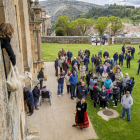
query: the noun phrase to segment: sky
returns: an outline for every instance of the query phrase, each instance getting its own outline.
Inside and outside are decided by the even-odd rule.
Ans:
[[[100,5],[109,4],[114,4],[115,3],[121,5],[129,5],[140,6],[140,0],[79,0],[77,1],[82,1],[91,3]],[[46,1],[44,0],[38,0],[41,1]]]

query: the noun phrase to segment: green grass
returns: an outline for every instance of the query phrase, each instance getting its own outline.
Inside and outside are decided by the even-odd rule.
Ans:
[[[134,76],[135,78],[135,85],[133,89],[132,96],[134,101],[134,105],[132,107],[131,112],[131,116],[132,118],[131,123],[128,123],[125,117],[125,120],[120,120],[119,117],[114,119],[111,119],[108,121],[103,120],[100,116],[96,115],[99,110],[99,105],[97,110],[96,111],[93,107],[93,102],[90,101],[89,96],[87,99],[88,108],[87,111],[94,128],[98,136],[99,140],[140,140],[140,134],[139,130],[140,126],[140,92],[139,88],[140,84],[140,75],[136,76],[138,65],[137,61],[138,61],[140,57],[139,58],[138,51],[139,53],[138,45],[134,45],[134,46],[136,50],[135,56],[135,60],[131,62],[131,69],[127,69],[126,66],[126,61],[124,61],[124,65],[122,68],[122,72],[125,76],[125,73],[129,73],[129,77]],[[79,49],[84,49],[88,48],[90,50],[91,54],[98,54],[98,52],[102,47],[103,51],[108,50],[111,58],[116,51],[118,51],[120,55],[121,49],[122,45],[117,45],[101,46],[95,46],[84,44],[63,44],[65,45],[59,44],[51,44],[47,43],[49,44],[43,44],[43,59],[47,62],[54,62],[56,58],[58,55],[58,51],[63,48],[67,51],[70,49],[73,53],[73,57],[76,57]],[[122,109],[120,103],[117,108],[113,108],[112,101],[109,107],[110,108],[112,108],[116,110],[121,116]],[[91,68],[91,64],[89,64],[89,69]],[[96,71],[92,72],[95,73],[95,72]]]

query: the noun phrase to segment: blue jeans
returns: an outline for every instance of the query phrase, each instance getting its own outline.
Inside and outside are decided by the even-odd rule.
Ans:
[[[75,96],[75,93],[76,85],[71,84],[71,98]]]
[[[58,82],[58,95],[62,94],[63,92],[63,84],[59,84]]]
[[[122,113],[121,118],[124,118],[125,116],[125,111],[127,114],[127,120],[130,121],[131,119],[131,108],[128,109],[122,108]]]
[[[112,93],[109,94],[109,99],[111,99],[112,95]],[[114,96],[112,100],[113,101],[115,101]]]
[[[127,57],[127,53],[125,56],[125,60]]]
[[[86,71],[88,71],[88,64],[85,64],[86,68]]]
[[[43,84],[43,80],[40,80],[40,89],[42,89]]]
[[[133,61],[134,59],[134,54],[131,54]]]
[[[37,108],[37,105],[39,101],[39,98],[38,100],[34,102],[35,108]]]
[[[114,60],[114,63],[115,61],[117,66],[117,60]]]

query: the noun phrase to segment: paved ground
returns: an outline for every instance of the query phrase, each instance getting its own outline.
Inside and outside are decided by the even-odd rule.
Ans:
[[[45,100],[41,106],[39,106],[39,109],[41,110],[35,110],[34,114],[30,117],[27,117],[27,125],[38,124],[40,128],[40,132],[41,140],[82,140],[97,139],[97,136],[91,123],[91,121],[89,127],[89,128],[81,130],[82,129],[77,128],[73,128],[72,125],[73,125],[75,121],[75,117],[74,113],[76,105],[76,101],[70,99],[70,94],[66,94],[61,97],[57,97],[57,83],[55,75],[54,77],[55,72],[53,66],[54,68],[54,63],[50,62],[46,63],[45,62],[46,70],[45,74],[46,73],[48,77],[48,81],[43,83],[52,91],[52,105],[50,105],[48,100]],[[66,93],[66,84],[64,87],[64,93]]]
[[[106,44],[101,46],[103,47],[105,46],[108,45],[108,43],[104,43]],[[96,43],[92,43],[92,45],[96,45]],[[98,43],[97,46],[100,46],[100,43]]]

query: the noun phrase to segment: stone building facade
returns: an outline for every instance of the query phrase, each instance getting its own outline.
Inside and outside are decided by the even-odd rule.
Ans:
[[[42,21],[40,17],[41,9],[38,0],[33,1],[31,0],[0,0],[0,24],[4,22],[9,23],[11,23],[14,27],[15,32],[13,37],[11,40],[11,44],[13,49],[16,56],[16,65],[18,69],[20,75],[24,75],[23,74],[24,71],[28,71],[32,73],[32,75],[36,75],[37,73],[44,64],[42,57],[41,33],[41,26]],[[10,99],[8,99],[8,96],[6,84],[6,78],[4,73],[8,74],[10,69],[9,58],[5,50],[4,51],[5,60],[2,57],[2,52],[0,48],[0,140],[24,140],[26,137],[25,133],[26,121],[26,117],[24,109],[24,100],[23,91],[21,87],[18,91],[11,93]],[[6,63],[6,73],[4,70],[3,60]],[[26,83],[26,84],[30,89],[31,87],[31,82]]]
[[[42,9],[41,12],[41,17],[42,21],[41,28],[41,35],[44,36],[51,36],[51,16],[47,15],[46,14],[46,9]]]

